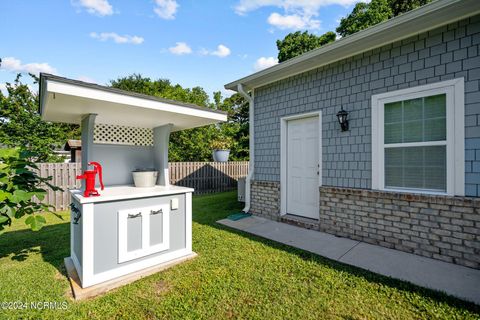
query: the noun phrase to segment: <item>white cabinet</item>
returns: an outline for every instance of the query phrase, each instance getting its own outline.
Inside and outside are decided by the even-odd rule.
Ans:
[[[169,249],[169,226],[170,204],[164,204],[150,207],[138,208],[118,211],[118,262],[121,263],[146,256]]]

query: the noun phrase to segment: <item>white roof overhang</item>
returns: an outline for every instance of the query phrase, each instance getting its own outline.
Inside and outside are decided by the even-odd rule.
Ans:
[[[96,123],[148,128],[152,128],[168,124],[173,124],[172,132],[222,122],[228,120],[225,112],[219,111],[184,103],[125,91],[46,74],[41,74],[40,81],[40,111],[42,119],[46,121],[79,124],[84,116],[90,114],[96,114]]]

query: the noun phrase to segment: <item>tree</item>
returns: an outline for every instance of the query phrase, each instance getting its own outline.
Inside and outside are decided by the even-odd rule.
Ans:
[[[277,40],[276,43],[278,51],[278,58],[279,62],[283,62],[287,60],[300,55],[304,53],[322,46],[328,43],[335,41],[336,37],[335,33],[330,31],[323,34],[324,35],[319,36],[311,34],[307,31],[302,32],[298,31],[293,33],[289,33],[283,40]]]
[[[343,37],[352,34],[358,31],[362,30],[386,20],[392,17],[393,13],[388,1],[389,0],[372,0],[369,4],[362,2],[356,4],[352,12],[346,17],[341,19],[340,24],[335,31]]]
[[[208,94],[200,87],[195,87],[191,89],[182,87],[178,84],[174,85],[171,84],[170,80],[166,79],[161,79],[153,80],[147,77],[144,77],[139,74],[135,74],[110,81],[110,85],[115,88],[149,95],[184,102],[190,103],[206,107],[211,107]]]
[[[393,16],[397,16],[404,13],[417,8],[426,4],[432,1],[433,0],[389,0],[390,7],[393,13]]]
[[[342,18],[339,25],[335,31],[342,36],[347,36],[399,15],[426,4],[433,0],[373,0],[369,3],[360,2],[356,4],[352,12],[346,17]]]
[[[32,92],[27,85],[21,82],[21,74],[18,74],[13,84],[7,82],[6,87],[8,94],[4,95],[0,90],[0,145],[11,147],[19,147],[35,152],[38,162],[49,162],[62,161],[64,157],[60,157],[54,154],[54,150],[58,149],[64,144],[67,139],[77,138],[80,134],[78,126],[66,124],[51,123],[42,121],[38,111],[39,105],[38,94]],[[31,74],[29,75],[34,79],[34,84],[38,83],[38,78]]]
[[[249,105],[247,100],[238,93],[234,93],[231,97],[224,99],[219,109],[228,112],[228,119],[226,123],[219,125],[223,135],[231,138],[233,142],[231,146],[230,159],[233,160],[248,160],[249,156]]]

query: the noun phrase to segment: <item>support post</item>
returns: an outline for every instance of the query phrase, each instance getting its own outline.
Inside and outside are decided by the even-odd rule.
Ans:
[[[155,167],[159,172],[159,178],[157,181],[157,185],[164,186],[170,186],[169,180],[168,159],[168,152],[169,138],[171,130],[172,130],[173,124],[168,124],[154,128],[153,133],[154,145],[153,149],[154,153],[154,163]]]
[[[87,170],[89,161],[94,161],[93,156],[93,143],[95,120],[97,114],[88,114],[83,117],[81,123],[81,130],[82,152],[82,159],[81,163],[82,167],[82,171]],[[86,189],[85,188],[85,180],[82,179],[82,190]]]

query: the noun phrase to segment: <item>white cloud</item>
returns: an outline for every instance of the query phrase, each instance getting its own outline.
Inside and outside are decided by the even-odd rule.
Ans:
[[[222,44],[221,44],[217,46],[217,50],[213,51],[211,54],[222,58],[225,57],[229,56],[231,54],[231,50],[229,48]]]
[[[80,75],[77,79],[84,82],[91,83],[99,83],[96,80],[90,77],[82,75],[81,77]]]
[[[32,63],[22,64],[21,60],[13,57],[6,57],[2,59],[2,63],[1,61],[0,69],[2,69],[13,72],[28,73],[32,73],[37,75],[41,72],[54,74],[58,71],[47,63],[35,63],[37,62]]]
[[[176,0],[155,0],[156,8],[155,6],[154,11],[160,18],[164,19],[169,20],[175,19],[175,15],[179,6],[179,5]]]
[[[0,91],[5,95],[8,93],[6,88],[6,84],[4,83],[0,83]]]
[[[172,54],[179,55],[183,55],[192,53],[192,49],[184,42],[177,42],[175,46],[168,49]]]
[[[240,0],[235,7],[235,12],[240,15],[244,15],[252,11],[265,7],[274,7],[283,9],[284,13],[282,14],[274,12],[269,17],[267,21],[271,25],[280,29],[320,29],[320,21],[314,18],[319,15],[319,9],[322,7],[335,4],[339,5],[348,6],[360,1],[358,0]]]
[[[234,9],[237,14],[242,15],[260,8],[269,6],[281,8],[287,12],[300,11],[310,14],[317,13],[318,9],[321,7],[335,4],[344,6],[348,6],[360,1],[358,0],[240,0]]]
[[[101,32],[103,33],[90,32],[90,37],[97,39],[101,41],[113,40],[115,43],[122,44],[133,44],[138,45],[143,43],[144,42],[144,38],[137,36],[123,35],[123,36],[113,32]]]
[[[320,26],[320,21],[312,18],[311,16],[300,15],[296,14],[290,15],[282,15],[275,12],[270,15],[267,20],[269,24],[280,29],[318,29]]]
[[[223,58],[228,56],[231,54],[231,50],[229,48],[222,44],[219,44],[216,50],[212,51],[206,50],[208,49],[202,48],[200,49],[199,54],[204,55],[210,55],[217,56],[221,58]]]
[[[278,64],[278,59],[274,57],[261,57],[255,62],[254,66],[254,70],[257,71],[259,71],[270,67],[275,65]]]
[[[113,13],[113,8],[110,3],[106,0],[79,0],[76,4],[84,8],[91,14],[95,14],[101,16],[105,16],[114,14]]]

